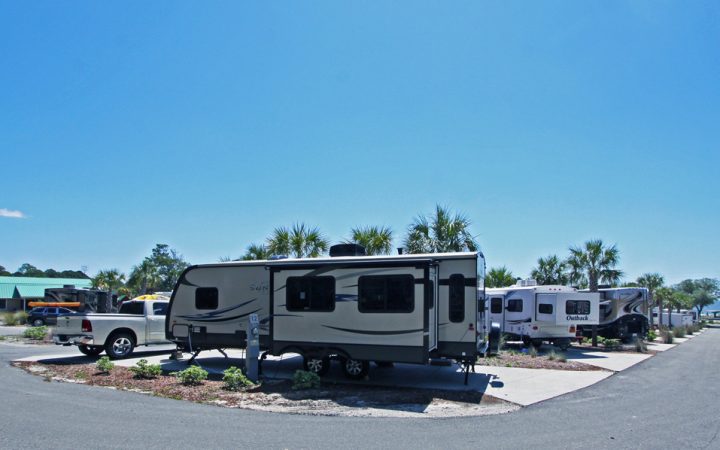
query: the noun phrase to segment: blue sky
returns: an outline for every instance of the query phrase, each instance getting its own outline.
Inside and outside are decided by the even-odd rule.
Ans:
[[[538,257],[554,253],[565,256],[568,247],[596,237],[617,244],[628,280],[648,271],[659,271],[672,283],[689,277],[720,276],[719,212],[720,76],[720,3],[714,1],[362,2],[71,2],[0,2],[0,153],[0,264],[13,271],[25,261],[42,268],[97,270],[116,267],[126,272],[160,242],[170,244],[194,264],[242,254],[249,243],[262,241],[275,227],[300,222],[318,226],[333,242],[347,238],[353,225],[390,225],[399,245],[411,220],[440,203],[467,214],[490,266],[507,265],[517,276],[527,276]]]

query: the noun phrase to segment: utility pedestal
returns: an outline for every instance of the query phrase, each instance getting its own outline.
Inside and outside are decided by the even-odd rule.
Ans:
[[[246,356],[245,360],[246,370],[246,376],[253,382],[257,383],[258,379],[258,369],[259,363],[258,359],[259,353],[259,320],[257,314],[250,314],[248,324],[247,333]]]

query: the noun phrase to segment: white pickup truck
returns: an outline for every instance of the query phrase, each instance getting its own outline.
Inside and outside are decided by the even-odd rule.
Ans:
[[[144,301],[129,301],[122,304],[117,314],[99,313],[65,315],[58,317],[57,325],[53,333],[53,341],[58,345],[76,345],[83,354],[94,356],[99,354],[104,350],[111,359],[118,359],[128,357],[138,345],[170,344],[165,338],[165,316],[169,301],[165,300]]]

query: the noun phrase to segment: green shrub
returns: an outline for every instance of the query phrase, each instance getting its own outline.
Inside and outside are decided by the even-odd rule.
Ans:
[[[661,338],[663,343],[668,344],[672,344],[674,340],[673,335],[669,330],[662,330],[661,333]]]
[[[241,389],[244,387],[255,385],[251,380],[247,378],[240,368],[232,366],[223,372],[223,381],[225,384],[225,388],[229,390],[236,391]]]
[[[563,363],[567,362],[567,358],[565,354],[563,353],[558,353],[556,356],[556,360],[562,363]]]
[[[621,341],[618,339],[604,339],[603,346],[604,344],[605,349],[609,350],[613,350],[617,349],[621,347]]]
[[[113,364],[108,356],[102,356],[96,363],[96,368],[98,372],[105,373],[109,373],[114,367],[114,362]]]
[[[683,326],[677,326],[673,329],[672,333],[675,338],[684,338],[686,335],[686,328]]]
[[[653,330],[649,330],[647,333],[647,341],[652,342],[657,338],[657,333]]]
[[[136,378],[141,378],[150,379],[155,378],[161,374],[162,372],[161,366],[158,364],[148,364],[148,361],[145,359],[140,359],[136,364],[136,366],[130,367],[129,370],[134,374]]]
[[[45,338],[48,331],[48,326],[41,326],[39,327],[33,327],[25,329],[23,333],[23,337],[28,338],[32,340],[42,340]]]
[[[532,358],[536,358],[538,355],[538,350],[534,346],[530,346],[529,350],[528,348],[528,353]]]
[[[558,355],[557,354],[554,350],[551,350],[549,354],[547,356],[548,360],[552,361],[557,359]]]
[[[0,341],[3,341],[7,339],[7,337],[3,335],[0,335]]]
[[[14,317],[17,323],[18,324],[22,325],[27,324],[28,314],[27,312],[23,311],[19,311],[15,312]]]
[[[11,312],[6,312],[2,314],[4,324],[8,326],[13,326],[18,324],[18,320],[16,317],[15,313]]]
[[[590,345],[592,343],[592,339],[589,337],[582,337],[582,339],[581,343],[583,344]]]
[[[186,369],[181,371],[171,373],[184,385],[193,386],[202,384],[202,381],[206,380],[208,375],[207,371],[198,366],[191,366]]]
[[[293,379],[293,384],[292,389],[297,390],[319,388],[320,384],[320,377],[315,373],[301,370],[297,370],[294,374]]]

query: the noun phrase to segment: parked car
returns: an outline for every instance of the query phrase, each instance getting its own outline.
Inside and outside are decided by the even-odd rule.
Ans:
[[[51,325],[56,325],[58,316],[64,314],[74,314],[76,311],[61,307],[35,307],[28,314],[27,323],[34,326]]]
[[[124,301],[117,314],[103,313],[78,313],[62,317],[58,322],[53,334],[53,341],[58,345],[70,346],[75,345],[84,354],[92,356],[99,355],[103,350],[112,359],[126,358],[131,354],[136,346],[145,345],[168,344],[165,335],[165,317],[169,302],[165,300]]]

